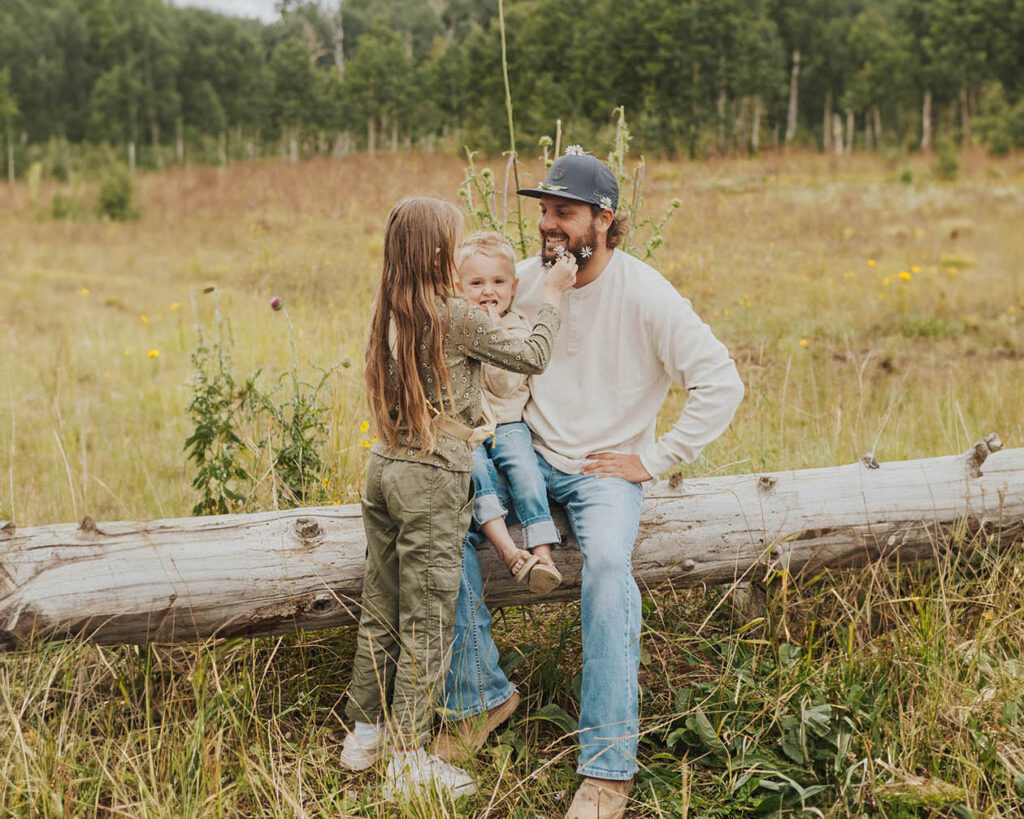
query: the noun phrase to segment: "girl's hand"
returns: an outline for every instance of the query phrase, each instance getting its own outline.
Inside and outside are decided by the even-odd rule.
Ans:
[[[495,305],[489,302],[484,308],[487,314],[495,325],[500,325],[500,316]]]
[[[554,297],[553,304],[557,305],[559,296],[575,285],[578,265],[576,258],[570,254],[564,254],[551,266],[544,283],[544,289],[545,301],[549,296]]]

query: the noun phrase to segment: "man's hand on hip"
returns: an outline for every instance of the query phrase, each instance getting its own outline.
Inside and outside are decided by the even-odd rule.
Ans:
[[[588,463],[581,470],[581,474],[592,475],[599,477],[615,477],[634,482],[650,481],[652,477],[644,467],[639,455],[609,452],[604,453],[595,453],[587,456]]]

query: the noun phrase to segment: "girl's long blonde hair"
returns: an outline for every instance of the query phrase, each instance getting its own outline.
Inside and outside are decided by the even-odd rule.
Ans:
[[[447,317],[438,301],[454,296],[454,254],[461,235],[462,214],[454,204],[431,197],[407,197],[398,202],[389,213],[386,227],[381,285],[375,300],[366,355],[365,377],[370,412],[377,434],[394,449],[407,434],[412,444],[433,452],[436,447],[435,416],[445,414],[444,398],[450,395],[450,376],[444,349]],[[426,383],[432,383],[436,388],[427,391]],[[390,371],[393,347],[394,371]],[[428,392],[437,400],[432,406]]]

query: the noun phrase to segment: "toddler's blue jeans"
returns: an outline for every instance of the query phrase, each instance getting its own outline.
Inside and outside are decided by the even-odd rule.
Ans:
[[[483,443],[473,453],[474,466],[472,476],[476,492],[472,519],[479,526],[493,519],[506,516],[508,510],[497,494],[498,472],[503,475],[508,485],[515,514],[523,529],[528,548],[560,542],[560,536],[552,521],[545,482],[538,467],[538,459],[532,444],[532,437],[528,427],[522,421],[498,425],[494,436]]]

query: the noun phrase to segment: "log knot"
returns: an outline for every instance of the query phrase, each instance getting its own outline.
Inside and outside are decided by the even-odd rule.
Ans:
[[[683,472],[676,472],[671,474],[668,480],[669,489],[676,490],[680,489],[683,483]]]
[[[760,475],[757,480],[757,489],[767,494],[771,492],[775,487],[777,483],[777,479],[775,477],[767,475]]]
[[[9,536],[13,536],[16,530],[16,526],[14,522],[9,520],[0,520],[0,535]]]
[[[983,475],[981,467],[990,453],[996,452],[1002,449],[1003,444],[997,433],[988,433],[983,439],[979,440],[967,454],[966,467],[968,478],[977,478]]]
[[[860,460],[868,469],[880,469],[880,464],[877,460],[872,452],[868,452],[863,455]]]
[[[296,532],[301,539],[306,540],[310,540],[322,534],[322,529],[318,521],[315,518],[301,517],[296,520],[295,526]]]

